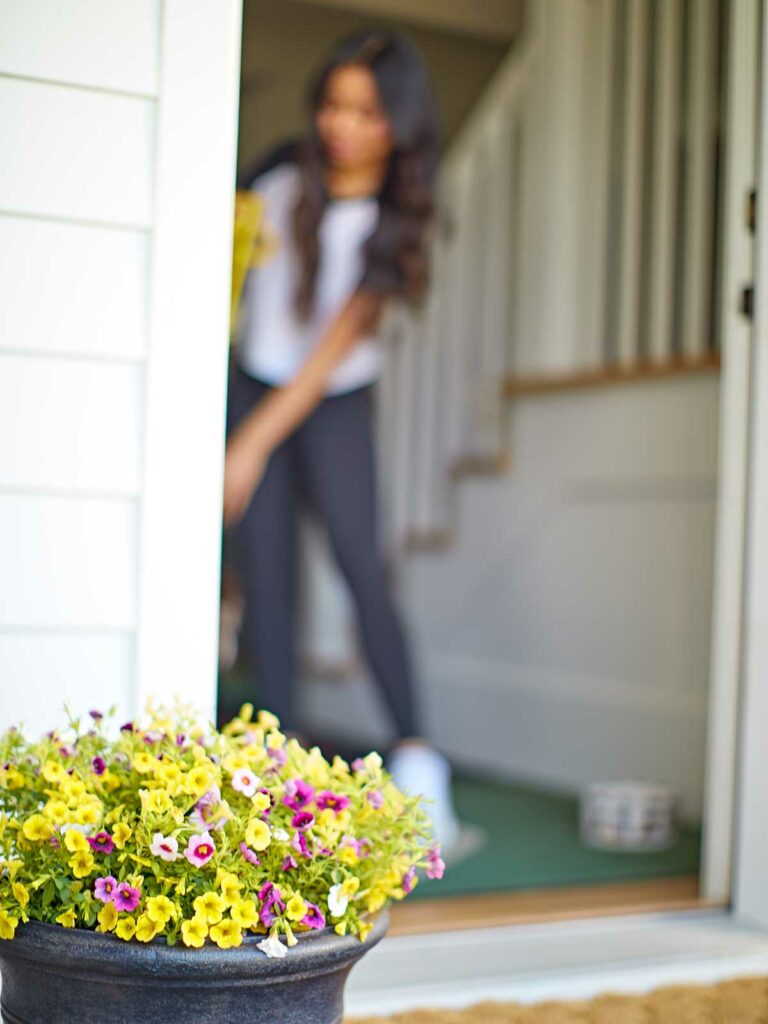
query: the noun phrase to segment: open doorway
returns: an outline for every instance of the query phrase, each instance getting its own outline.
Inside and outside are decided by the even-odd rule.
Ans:
[[[244,19],[239,167],[244,177],[261,152],[302,129],[302,84],[331,41],[360,25],[383,24],[405,30],[423,52],[432,73],[445,125],[445,176],[434,298],[422,318],[392,319],[391,358],[378,395],[383,497],[393,569],[412,633],[431,738],[451,756],[466,846],[440,884],[414,894],[407,911],[416,917],[420,900],[485,898],[491,893],[551,893],[550,909],[595,905],[654,906],[698,900],[705,779],[719,406],[718,237],[724,43],[719,5],[711,4],[703,25],[682,4],[673,17],[652,4],[574,4],[569,13],[511,3],[493,26],[461,5],[375,3],[247,0]],[[327,751],[353,757],[387,740],[388,726],[360,656],[348,600],[318,535],[309,529],[304,538],[301,690],[307,733]],[[666,849],[630,853],[590,848],[579,833],[580,797],[589,783],[620,778],[667,786],[678,798],[679,832]],[[223,673],[219,691],[222,717],[256,695],[240,661]]]

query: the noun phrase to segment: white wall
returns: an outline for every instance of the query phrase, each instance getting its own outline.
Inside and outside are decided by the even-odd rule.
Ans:
[[[511,418],[512,469],[506,476],[465,480],[458,488],[456,545],[445,553],[413,555],[403,567],[402,596],[412,634],[428,734],[461,765],[570,792],[591,780],[633,776],[668,783],[680,789],[687,818],[701,816],[706,724],[715,501],[718,380],[707,376],[515,400]],[[316,720],[361,742],[385,742],[390,726],[371,682],[327,684],[312,681],[305,696]]]
[[[212,439],[199,454],[201,476],[208,472],[206,512],[215,507],[220,458],[224,377],[239,26],[238,4],[169,0],[2,0],[0,55],[0,379],[0,726],[22,719],[36,730],[58,722],[64,700],[76,711],[118,703],[121,716],[134,715],[155,678],[152,664],[138,672],[139,642],[153,627],[142,587],[165,576],[161,517],[156,514],[157,479],[174,467],[169,460],[148,469],[148,457],[162,445],[178,409],[177,388],[159,361],[172,338],[188,352],[198,339],[178,336],[184,320],[163,319],[163,298],[173,287],[178,254],[194,237],[209,243],[198,263],[205,286],[188,277],[190,315],[200,320],[210,356],[199,360],[209,383],[198,395],[201,421]],[[213,706],[215,613],[209,613],[210,624],[188,643],[203,668],[189,685],[208,711]],[[216,530],[198,535],[204,562],[219,558]],[[200,112],[184,60],[194,62],[195,81],[212,97]],[[194,102],[197,119],[193,151],[181,134]],[[174,212],[181,202],[190,227],[171,236]],[[162,186],[164,168],[178,175],[176,201]],[[166,643],[179,650],[179,630],[170,628]],[[185,381],[193,395],[200,381],[193,369]],[[213,158],[193,159],[209,148],[218,152]],[[184,492],[184,467],[177,485]]]

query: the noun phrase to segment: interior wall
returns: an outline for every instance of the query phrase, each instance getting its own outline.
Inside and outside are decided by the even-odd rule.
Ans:
[[[304,86],[325,54],[340,37],[354,29],[378,25],[397,28],[407,33],[425,56],[434,82],[446,140],[450,140],[508,50],[509,40],[495,40],[436,29],[399,19],[382,19],[297,0],[246,0],[244,9],[240,125],[238,171],[242,176],[268,146],[304,130]]]
[[[716,480],[718,378],[703,376],[515,400],[510,417],[511,468],[505,476],[464,480],[457,488],[456,543],[445,552],[413,555],[402,565],[401,594],[411,635],[428,735],[460,766],[573,793],[590,781],[629,777],[670,784],[680,792],[685,818],[700,821],[704,773]],[[306,685],[305,699],[313,724],[347,738],[380,746],[392,737],[385,709],[370,680],[323,683],[314,680]]]

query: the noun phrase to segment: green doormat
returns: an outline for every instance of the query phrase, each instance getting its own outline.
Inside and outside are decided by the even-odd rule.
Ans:
[[[676,844],[668,850],[638,854],[602,852],[581,845],[578,828],[578,801],[574,797],[555,794],[527,785],[513,784],[457,774],[454,779],[454,800],[461,823],[476,826],[484,835],[478,849],[452,864],[448,858],[444,878],[416,886],[408,900],[433,899],[445,896],[503,890],[541,888],[697,874],[699,870],[700,834],[698,829],[683,829]]]
[[[527,1006],[518,1003],[482,1002],[461,1010],[429,1009],[400,1013],[385,1017],[347,1018],[343,1024],[764,1024],[768,1019],[768,977],[749,977],[719,983],[711,986],[666,986],[641,996],[627,996],[608,993],[588,1001],[560,1002],[551,1001]]]

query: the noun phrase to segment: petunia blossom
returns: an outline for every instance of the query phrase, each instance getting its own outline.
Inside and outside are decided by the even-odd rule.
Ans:
[[[101,877],[96,879],[94,885],[94,894],[95,898],[106,904],[113,902],[114,894],[118,884],[116,879],[112,875]]]
[[[379,790],[372,790],[367,793],[367,799],[370,805],[375,809],[380,809],[384,803],[384,798],[382,794]]]
[[[93,851],[108,855],[112,853],[115,847],[112,837],[106,831],[101,831],[92,837],[87,837],[87,841]]]
[[[314,787],[310,784],[301,779],[292,779],[286,780],[285,786],[285,795],[283,798],[283,803],[295,811],[303,810],[307,805],[313,801],[315,793]]]
[[[261,921],[266,927],[270,927],[276,919],[275,907],[278,913],[282,913],[285,909],[285,903],[281,898],[280,889],[271,882],[266,882],[259,891],[258,896],[262,902],[262,906],[259,913],[259,917]]]
[[[427,862],[426,873],[428,878],[433,879],[439,879],[443,877],[445,868],[445,864],[440,855],[440,845],[437,844],[430,848],[427,857]]]
[[[214,841],[209,832],[205,831],[203,833],[191,836],[184,852],[184,855],[191,864],[198,867],[202,867],[212,858],[215,851]]]
[[[281,865],[281,871],[285,872],[286,871],[294,869],[298,867],[298,863],[294,857],[289,854],[284,859]]]
[[[140,902],[141,894],[139,888],[131,886],[126,882],[120,882],[113,892],[112,901],[118,910],[131,912],[135,910]]]
[[[328,895],[327,902],[330,913],[335,917],[342,917],[346,911],[348,904],[348,897],[342,890],[343,883],[338,883],[330,888]]]
[[[245,842],[241,842],[239,845],[240,850],[243,857],[247,862],[253,865],[258,865],[261,863],[259,858],[255,851],[250,848]]]
[[[304,857],[311,858],[312,855],[309,850],[306,837],[302,832],[294,832],[291,842],[291,846],[296,852],[298,854]]]
[[[406,895],[412,891],[416,883],[416,871],[414,866],[412,865],[405,874],[402,879],[402,888]]]
[[[312,826],[315,822],[315,818],[313,814],[307,811],[299,811],[294,814],[291,822],[291,826],[298,831],[304,831]]]
[[[318,794],[316,801],[318,809],[323,810],[327,808],[331,809],[337,814],[347,808],[350,803],[350,799],[347,795],[336,794],[329,790],[325,790]]]
[[[178,851],[178,840],[172,836],[165,837],[161,832],[156,832],[153,837],[153,840],[150,846],[150,851],[155,855],[168,862],[174,862],[180,855]]]
[[[95,775],[99,776],[103,775],[106,770],[106,761],[100,756],[95,756],[91,762],[91,769]]]
[[[301,923],[306,926],[313,929],[321,929],[325,927],[326,923],[325,916],[317,905],[307,902],[308,912],[302,919]]]
[[[232,786],[236,791],[240,792],[247,797],[253,797],[260,781],[258,776],[246,768],[241,768],[236,771],[232,778]]]
[[[287,946],[282,943],[276,935],[256,943],[257,947],[261,950],[269,957],[282,958],[287,954]]]
[[[197,802],[194,809],[188,818],[193,826],[202,830],[214,829],[218,830],[223,828],[229,817],[229,807],[221,798],[221,793],[218,786],[214,784]]]

